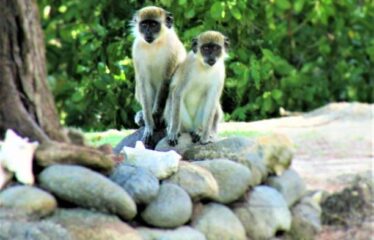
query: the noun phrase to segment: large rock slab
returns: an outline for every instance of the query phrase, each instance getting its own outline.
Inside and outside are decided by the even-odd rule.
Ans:
[[[182,187],[190,196],[193,200],[197,200],[205,198],[212,199],[217,198],[219,191],[218,185],[215,179],[211,173],[206,169],[197,165],[182,161],[180,163],[178,172],[171,176],[167,181],[178,185]]]
[[[180,226],[187,222],[190,218],[192,214],[192,203],[190,198],[188,194],[182,188],[177,185],[169,183],[163,183],[160,188],[158,195],[155,200],[150,203],[141,214],[142,217],[145,222],[153,226],[159,227],[172,228]]]
[[[252,239],[256,240],[269,239],[276,235],[276,231],[288,231],[291,226],[291,214],[286,202],[281,194],[273,188],[266,186],[257,186],[249,193],[245,201],[236,205],[234,208],[235,213],[242,223],[248,236]]]
[[[38,219],[50,214],[54,211],[57,205],[56,199],[49,193],[42,190],[38,188],[29,186],[13,186],[15,187],[10,187],[1,192],[0,193],[0,207],[11,208],[24,213],[30,217],[28,218],[34,218]]]
[[[39,176],[39,181],[42,187],[53,193],[58,197],[66,201],[71,202],[79,206],[93,208],[99,211],[107,212],[115,214],[126,220],[131,219],[135,216],[137,212],[135,203],[125,190],[102,175],[84,167],[69,165],[53,165],[43,170]]]
[[[306,192],[306,186],[303,180],[296,171],[292,169],[287,169],[289,170],[284,171],[281,176],[268,177],[267,184],[278,190],[283,196],[287,203],[289,207],[291,206],[299,200]]]
[[[171,146],[169,145],[166,137],[160,140],[157,145],[156,144],[155,150],[160,151],[168,151],[173,150],[182,155],[184,154],[186,150],[187,150],[192,146],[195,144],[192,141],[191,135],[188,133],[182,133],[180,137],[178,139],[178,144],[174,146]]]
[[[118,217],[82,209],[58,209],[54,215],[50,218],[48,220],[58,224],[67,229],[72,236],[76,240],[104,240],[102,239],[120,240],[124,239],[129,240],[142,240],[141,236],[132,228],[127,224],[121,221]]]
[[[133,166],[126,164],[119,164],[114,170],[110,176],[110,179],[119,185],[134,199],[137,204],[148,204],[156,197],[159,190],[159,181],[151,172],[146,169],[139,167]]]
[[[196,161],[192,163],[196,165],[200,166],[206,169],[211,172],[213,176],[216,180],[218,184],[219,190],[218,196],[213,198],[214,200],[222,203],[229,203],[234,201],[240,198],[246,191],[249,187],[251,183],[251,173],[249,169],[241,164],[225,159],[212,159],[214,160]]]
[[[214,203],[207,204],[209,205],[204,206],[202,211],[198,214],[194,216],[192,222],[192,226],[204,234],[208,240],[214,240],[218,239],[223,240],[229,240],[233,239],[238,240],[247,240],[245,230],[241,222],[231,210],[227,207],[223,205]]]
[[[322,227],[321,222],[321,215],[322,211],[319,202],[321,193],[316,192],[316,193],[304,197],[291,209],[292,215],[292,223],[290,232],[287,234],[293,239],[313,240],[317,234],[321,231]]]
[[[141,227],[136,229],[140,234],[143,238],[145,240],[199,240],[206,240],[205,236],[200,232],[188,226],[184,226],[171,230],[160,229]]]
[[[32,222],[5,220],[0,220],[0,239],[5,240],[66,240],[73,240],[73,239],[68,231],[59,225],[51,222],[46,221],[38,222]]]

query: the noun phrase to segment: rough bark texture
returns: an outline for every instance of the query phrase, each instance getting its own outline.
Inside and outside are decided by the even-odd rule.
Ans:
[[[1,11],[0,18],[0,136],[2,136],[7,128],[12,128],[22,136],[26,136],[33,140],[37,140],[42,143],[51,140],[63,142],[69,142],[65,132],[60,124],[52,95],[48,87],[46,77],[45,52],[43,34],[40,26],[38,8],[35,0],[0,0],[0,7]]]

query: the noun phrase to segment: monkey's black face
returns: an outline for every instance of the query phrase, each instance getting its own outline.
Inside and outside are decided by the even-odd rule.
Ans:
[[[207,44],[203,44],[200,48],[200,51],[203,57],[205,62],[209,65],[212,66],[216,63],[217,59],[221,56],[222,51],[222,47],[219,45],[215,43],[205,43]]]
[[[157,36],[161,29],[161,25],[158,21],[149,19],[148,20],[144,20],[139,23],[139,27],[140,31],[143,35],[146,42],[151,43],[157,38]]]

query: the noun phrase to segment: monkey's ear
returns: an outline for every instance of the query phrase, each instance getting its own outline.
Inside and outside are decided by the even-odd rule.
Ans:
[[[228,50],[230,46],[230,42],[228,38],[226,37],[224,37],[224,46],[226,50]]]
[[[170,12],[166,12],[166,26],[169,28],[171,28],[173,24],[173,17],[171,13]]]
[[[194,53],[197,53],[198,47],[198,42],[197,38],[193,38],[192,41],[192,45],[191,46]]]

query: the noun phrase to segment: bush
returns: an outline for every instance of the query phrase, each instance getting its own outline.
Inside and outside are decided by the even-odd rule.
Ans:
[[[372,102],[374,89],[374,27],[374,3],[369,0],[318,0],[314,1],[300,0],[253,0],[249,1],[239,0],[220,1],[186,0],[137,1],[93,0],[88,1],[70,0],[38,0],[46,42],[49,78],[63,123],[67,125],[99,130],[110,128],[134,127],[133,119],[134,113],[141,108],[134,98],[134,74],[131,57],[132,38],[129,23],[136,9],[149,5],[157,5],[163,7],[173,13],[176,29],[187,48],[190,49],[190,40],[200,32],[212,29],[223,32],[231,41],[230,57],[226,64],[227,75],[222,102],[226,120],[246,121],[278,116],[280,107],[295,111],[306,111],[333,101],[353,101]]]

